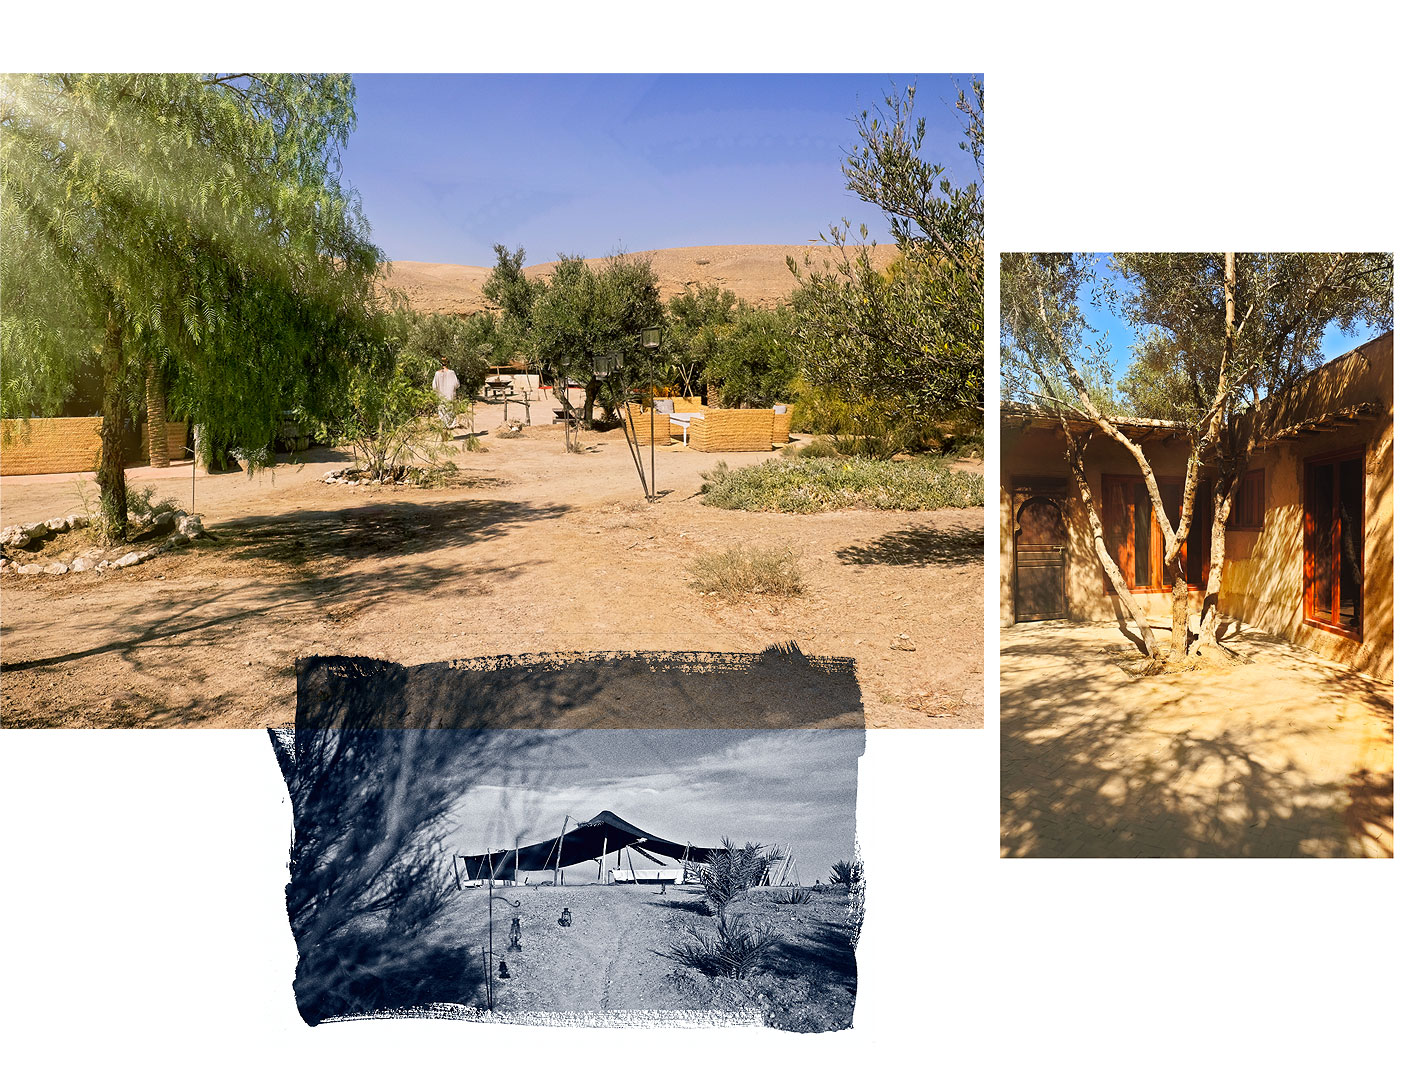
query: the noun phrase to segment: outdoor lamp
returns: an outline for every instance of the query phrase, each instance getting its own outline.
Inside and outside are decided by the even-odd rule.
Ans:
[[[649,350],[658,348],[662,341],[662,327],[652,327],[643,329],[641,333],[641,346],[645,349]]]
[[[606,379],[612,372],[613,368],[613,361],[611,356],[601,356],[593,358],[593,375],[599,379]]]
[[[618,371],[622,369],[623,365],[623,352],[620,349],[611,351],[607,357],[610,362],[612,371]]]
[[[565,907],[561,915],[558,920],[558,924],[563,927],[570,927],[572,924],[572,915],[570,911],[570,907]]]

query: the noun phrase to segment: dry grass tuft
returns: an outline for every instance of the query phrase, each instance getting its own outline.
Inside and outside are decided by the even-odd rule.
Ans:
[[[718,553],[700,556],[692,565],[694,587],[701,592],[734,599],[752,596],[793,597],[804,593],[805,585],[797,554],[793,550],[761,547],[734,547]]]

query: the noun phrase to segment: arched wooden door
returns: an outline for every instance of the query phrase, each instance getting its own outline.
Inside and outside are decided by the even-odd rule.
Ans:
[[[1023,503],[1017,513],[1015,532],[1016,622],[1022,622],[1063,618],[1067,616],[1065,593],[1065,559],[1066,531],[1060,508],[1055,501],[1042,497],[1032,497]]]

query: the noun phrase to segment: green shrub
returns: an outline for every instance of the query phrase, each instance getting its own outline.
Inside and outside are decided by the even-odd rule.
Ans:
[[[155,488],[150,486],[140,489],[126,487],[127,514],[131,518],[149,518],[165,512],[171,512],[179,507],[179,503],[170,497],[154,501]]]
[[[838,446],[829,438],[817,436],[811,441],[801,445],[794,445],[785,449],[783,455],[790,458],[807,459],[837,458],[841,455]]]
[[[945,460],[880,461],[856,457],[829,459],[774,459],[732,471],[724,461],[702,476],[707,480],[702,490],[706,504],[717,508],[790,513],[812,513],[846,509],[925,510],[953,507],[979,507],[984,505],[983,476],[952,469]]]
[[[669,955],[685,966],[701,971],[707,976],[740,979],[760,964],[768,950],[779,940],[777,934],[769,927],[746,924],[740,917],[726,918],[723,914],[719,917],[715,933],[707,936],[698,930],[692,929],[686,942],[671,946]]]
[[[774,597],[790,597],[804,593],[804,583],[796,554],[792,550],[754,547],[738,547],[698,557],[692,566],[694,586],[700,591],[713,592],[732,599],[753,595],[766,595]]]
[[[338,419],[321,425],[320,436],[334,443],[351,444],[359,468],[379,483],[400,478],[407,468],[421,472],[443,470],[453,451],[443,422],[434,414],[440,401],[435,392],[425,387],[424,374],[414,372],[414,362],[403,356],[392,363],[367,365],[354,371],[345,387],[346,405]]]

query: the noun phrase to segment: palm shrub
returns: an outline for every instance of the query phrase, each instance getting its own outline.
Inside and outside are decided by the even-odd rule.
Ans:
[[[739,916],[727,917],[722,913],[718,918],[715,933],[705,934],[696,929],[690,929],[687,940],[671,947],[670,956],[687,967],[698,970],[708,976],[741,979],[760,964],[769,950],[780,938],[770,927],[748,923]]]
[[[788,905],[807,904],[811,898],[811,890],[795,886],[777,892],[772,895],[772,900],[777,904]]]
[[[852,861],[841,860],[832,865],[830,885],[841,885],[853,889],[861,885],[863,881],[863,864],[861,860],[856,859]]]
[[[738,847],[728,838],[722,838],[722,848],[713,852],[708,861],[698,866],[697,879],[704,888],[707,901],[716,913],[723,916],[725,907],[738,896],[747,892],[752,886],[761,885],[767,881],[770,869],[784,858],[778,849],[750,842]]]

